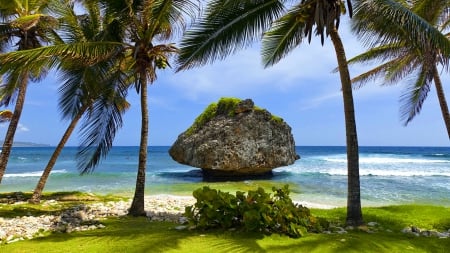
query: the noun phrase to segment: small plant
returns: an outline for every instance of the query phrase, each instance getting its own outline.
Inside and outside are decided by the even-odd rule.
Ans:
[[[293,203],[289,196],[289,189],[287,184],[282,188],[273,188],[274,196],[272,197],[270,193],[266,193],[263,188],[259,188],[255,191],[251,190],[246,193],[238,191],[235,195],[225,192],[207,187],[200,188],[194,191],[193,194],[197,201],[193,206],[186,207],[185,214],[191,224],[199,229],[220,228],[224,229],[235,228],[239,228],[249,231],[255,231],[269,234],[274,233],[284,234],[293,237],[301,237],[308,231],[322,231],[324,226],[327,226],[326,221],[311,216],[308,208]]]

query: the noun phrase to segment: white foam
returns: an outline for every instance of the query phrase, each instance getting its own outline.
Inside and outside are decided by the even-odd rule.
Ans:
[[[428,159],[412,158],[404,158],[382,157],[360,157],[359,160],[360,164],[396,164],[405,163],[412,164],[410,163],[421,164],[442,163],[446,163],[450,164],[449,160]],[[339,163],[347,163],[347,160],[344,156],[343,158],[337,157],[332,157],[330,158],[324,158],[322,159],[328,162]]]
[[[31,172],[17,173],[13,173],[5,174],[4,177],[40,177],[43,173],[43,171],[34,171],[36,172]],[[53,170],[51,173],[51,174],[56,173],[67,173],[67,171],[63,169],[61,170]]]
[[[417,170],[413,170],[406,168],[398,168],[398,167],[382,169],[374,168],[365,168],[360,166],[360,176],[389,176],[408,177],[412,177],[419,176],[424,177],[437,176],[450,177],[450,169],[439,169]],[[325,174],[329,175],[346,176],[347,174],[347,166],[342,166],[327,169],[323,168],[311,169],[305,168],[300,165],[295,166],[291,166],[279,169],[279,171],[283,171],[296,174],[313,173]]]

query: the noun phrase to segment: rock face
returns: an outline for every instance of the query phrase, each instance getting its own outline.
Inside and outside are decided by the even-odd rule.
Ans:
[[[213,103],[199,116],[191,127],[180,135],[169,151],[172,158],[177,162],[202,169],[205,176],[212,177],[223,177],[250,176],[271,174],[272,169],[293,164],[299,157],[295,152],[295,143],[289,126],[280,118],[271,115],[268,111],[255,107],[252,99],[242,100],[231,98],[222,98],[217,104]]]

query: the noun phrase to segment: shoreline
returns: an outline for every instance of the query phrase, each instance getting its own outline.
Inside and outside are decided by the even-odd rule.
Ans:
[[[55,232],[70,233],[76,231],[82,231],[105,228],[101,221],[109,217],[117,217],[126,216],[133,198],[125,197],[121,200],[95,199],[96,194],[87,193],[84,201],[82,195],[78,201],[80,204],[75,204],[67,208],[62,209],[57,214],[33,215],[29,212],[27,215],[10,218],[0,217],[0,243],[10,243],[22,240],[45,236],[46,232]],[[144,200],[146,214],[148,221],[166,221],[180,224],[179,227],[185,227],[187,220],[183,215],[186,206],[190,206],[195,204],[196,200],[193,196],[166,194],[146,194]],[[317,203],[305,201],[298,201],[292,200],[297,204],[310,208],[319,209],[331,209],[339,207],[331,205]],[[40,205],[45,206],[57,206],[71,199],[57,198],[42,200]],[[0,203],[0,209],[5,205],[15,205],[26,204],[24,200],[13,203]],[[93,199],[88,199],[90,195]]]
[[[175,201],[185,203],[191,203],[188,205],[193,205],[195,202],[195,198],[192,196],[183,195],[165,194],[148,194],[150,195],[145,195],[145,198],[155,202],[155,203],[169,201]],[[330,204],[314,203],[315,202],[303,201],[298,201],[294,199],[292,199],[295,204],[298,204],[308,208],[323,209],[331,209],[340,207],[344,207],[342,206],[338,206]]]

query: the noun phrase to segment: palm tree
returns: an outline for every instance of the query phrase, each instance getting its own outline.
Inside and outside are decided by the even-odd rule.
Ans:
[[[323,45],[325,37],[330,36],[335,49],[338,62],[344,105],[346,132],[348,183],[347,206],[347,225],[359,225],[363,223],[361,208],[359,172],[359,156],[352,89],[344,48],[338,32],[340,17],[345,6],[343,0],[307,0],[293,1],[297,4],[286,11],[284,4],[291,1],[260,0],[246,1],[215,0],[210,1],[201,20],[189,31],[185,33],[180,47],[181,51],[178,60],[179,70],[187,69],[222,59],[241,48],[248,46],[263,34],[262,45],[263,64],[267,67],[276,63],[303,42],[306,37],[310,43],[312,35],[320,35]],[[430,38],[436,38],[436,30],[431,30],[422,22],[409,18],[415,16],[406,8],[396,5],[394,0],[355,0],[356,5],[355,12],[361,11],[363,5],[376,5],[379,9],[372,10],[371,17],[390,17],[389,15],[393,10],[398,14],[390,20],[399,24],[406,30],[411,30],[411,37],[418,41],[423,42]],[[428,40],[432,46],[445,44],[440,37],[435,40]],[[347,10],[351,18],[353,12],[351,2],[347,0]],[[367,25],[362,23],[357,33],[365,31]],[[448,56],[450,47],[444,46],[440,48]]]
[[[168,64],[169,57],[179,51],[172,43],[166,43],[175,37],[178,31],[183,31],[185,28],[185,17],[195,15],[198,8],[196,1],[184,0],[164,0],[154,1],[146,0],[124,1],[105,0],[108,15],[116,17],[116,19],[126,25],[126,33],[128,37],[124,40],[125,47],[128,53],[131,58],[129,62],[133,70],[135,78],[135,85],[136,90],[140,95],[141,117],[141,137],[139,149],[139,157],[138,168],[135,192],[129,214],[135,216],[141,216],[146,215],[144,208],[145,180],[147,161],[148,131],[149,120],[148,115],[147,88],[148,84],[152,84],[157,80],[156,70],[160,68],[164,69]]]
[[[166,68],[169,64],[170,57],[178,52],[177,48],[169,41],[177,36],[186,28],[186,18],[195,16],[199,8],[196,0],[124,0],[120,1],[114,0],[100,0],[104,11],[104,18],[110,24],[115,24],[117,29],[115,35],[122,38],[111,41],[71,43],[62,45],[59,44],[25,52],[12,52],[0,56],[0,60],[3,64],[0,68],[0,74],[9,69],[28,67],[34,69],[44,66],[51,67],[58,66],[58,61],[85,61],[92,64],[109,59],[114,60],[121,67],[134,73],[129,78],[134,81],[134,86],[140,95],[142,120],[141,127],[141,138],[139,150],[139,158],[135,194],[128,214],[136,216],[147,215],[144,209],[145,175],[147,163],[148,123],[147,85],[155,82],[157,78],[156,70]],[[81,161],[81,165],[86,165],[86,168],[78,167],[83,172],[88,170],[93,163]],[[81,160],[85,158],[84,154],[93,149],[88,149],[78,155]],[[87,139],[95,140],[99,136],[91,134]]]
[[[49,4],[50,0],[40,0],[30,1],[26,0],[8,1],[1,1],[0,12],[0,53],[8,49],[25,50],[41,47],[42,43],[47,43],[51,37],[51,32],[58,24],[57,20],[50,16],[44,13]],[[30,80],[37,80],[41,77],[42,69],[38,71],[32,72],[25,68],[18,69],[9,71],[0,90],[0,106],[8,106],[15,99],[16,101],[13,114],[5,137],[0,156],[0,184],[6,169],[15,134],[20,118],[24,104],[28,81]]]
[[[372,62],[378,59],[384,63],[352,79],[354,84],[359,84],[355,87],[360,87],[369,81],[380,77],[384,77],[384,84],[397,84],[408,75],[415,74],[415,80],[408,83],[404,93],[401,97],[401,117],[406,125],[420,112],[424,101],[427,97],[432,81],[434,81],[443,118],[450,138],[450,116],[437,65],[442,64],[447,68],[448,60],[441,52],[438,48],[434,47],[427,41],[423,44],[414,42],[416,41],[411,36],[411,31],[402,28],[400,24],[395,22],[387,26],[385,18],[368,18],[373,10],[373,6],[365,5],[356,15],[353,21],[354,29],[358,30],[361,23],[365,23],[369,29],[359,34],[370,48],[368,51],[349,60],[349,64]],[[407,8],[408,8],[418,15],[414,17],[419,21],[423,19],[430,28],[433,26],[443,32],[448,30],[449,22],[449,1],[443,0],[404,1],[397,1]],[[388,34],[392,32],[393,39],[380,41],[376,40],[383,34]],[[450,34],[443,35],[449,37]]]
[[[352,92],[350,78],[344,48],[338,32],[341,13],[344,9],[344,1],[301,0],[286,12],[282,1],[227,1],[217,0],[209,3],[204,17],[194,28],[186,33],[181,44],[181,52],[178,61],[181,69],[185,69],[212,61],[218,58],[222,58],[239,48],[249,44],[249,42],[259,38],[259,34],[265,31],[262,41],[262,53],[264,65],[268,67],[276,63],[293,49],[303,42],[306,37],[310,43],[313,33],[320,36],[323,45],[325,37],[330,36],[335,49],[339,67],[344,105],[347,141],[348,183],[347,221],[348,225],[359,225],[363,224],[360,195],[359,166],[359,154]],[[352,16],[352,7],[351,2],[347,1],[348,13]]]
[[[123,71],[112,63],[103,61],[92,65],[87,65],[83,62],[63,62],[62,67],[62,78],[64,82],[60,89],[61,96],[60,101],[60,106],[63,116],[71,121],[44,170],[29,202],[34,203],[39,203],[44,187],[60,153],[83,115],[87,115],[81,130],[86,140],[83,144],[80,153],[83,157],[82,161],[87,161],[87,163],[79,165],[88,172],[97,165],[101,157],[105,156],[111,147],[117,129],[123,125],[121,116],[130,105],[125,101],[127,86],[126,82],[127,78]],[[107,24],[103,26],[98,3],[87,2],[83,4],[87,14],[81,15],[76,15],[72,4],[66,3],[58,7],[58,11],[63,18],[64,36],[70,39],[66,42],[113,40],[111,36],[115,33],[110,31],[112,27]],[[96,138],[92,141],[93,134]]]

